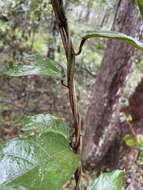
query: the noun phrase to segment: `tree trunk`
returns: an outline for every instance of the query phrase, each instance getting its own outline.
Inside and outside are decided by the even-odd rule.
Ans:
[[[52,14],[50,29],[49,30],[52,36],[52,38],[49,42],[48,44],[48,48],[47,57],[53,60],[55,59],[56,47],[57,33],[58,35],[57,28],[57,24],[54,17],[53,16]]]
[[[88,170],[94,169],[97,165],[103,158],[109,149],[111,145],[117,134],[118,130],[117,124],[119,119],[119,112],[120,108],[119,104],[122,93],[124,87],[133,62],[135,53],[135,49],[123,42],[118,42],[114,40],[109,40],[107,46],[100,70],[97,76],[95,85],[93,87],[92,95],[90,101],[89,107],[87,113],[85,125],[85,135],[83,140],[82,159],[83,167]],[[139,35],[140,23],[139,15],[135,0],[119,0],[117,7],[117,11],[115,17],[113,25],[112,30],[118,31],[135,37]]]
[[[128,114],[132,114],[131,115],[133,119],[133,123],[135,123],[140,122],[143,118],[143,77],[142,80],[141,80],[136,88],[134,93],[133,93],[129,99],[129,106],[126,111],[127,111]]]

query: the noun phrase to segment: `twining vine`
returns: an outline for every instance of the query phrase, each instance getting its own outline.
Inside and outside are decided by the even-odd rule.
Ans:
[[[64,9],[63,0],[51,0],[56,19],[57,24],[59,28],[60,33],[64,48],[67,61],[67,83],[66,87],[68,88],[69,95],[69,99],[72,112],[74,121],[74,124],[73,129],[74,129],[72,142],[72,146],[73,150],[77,152],[81,150],[81,137],[80,133],[81,129],[81,119],[80,115],[79,110],[77,99],[77,95],[76,93],[74,77],[75,73],[75,53],[72,42],[70,34],[67,20],[66,15]],[[80,169],[78,169],[75,174],[75,178],[76,184],[75,190],[80,190],[80,184],[79,186],[80,180]]]
[[[75,141],[73,147],[74,150],[77,151],[80,149],[80,135],[81,123],[81,119],[78,106],[77,97],[75,87],[74,74],[75,76],[75,53],[72,42],[70,34],[68,25],[67,20],[64,9],[63,0],[52,0],[52,4],[56,19],[57,25],[58,25],[62,40],[65,51],[67,62],[67,86],[69,93],[69,97],[71,109],[73,114],[74,124],[74,131]]]

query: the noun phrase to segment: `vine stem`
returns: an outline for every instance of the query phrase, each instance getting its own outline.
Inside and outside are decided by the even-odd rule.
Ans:
[[[66,15],[64,9],[63,0],[51,0],[52,4],[56,19],[57,24],[59,28],[59,33],[60,31],[62,41],[64,48],[67,61],[67,86],[69,94],[69,99],[72,112],[74,121],[74,127],[73,125],[74,131],[75,142],[73,142],[72,147],[75,152],[76,152],[80,151],[81,147],[80,139],[81,139],[80,131],[81,129],[81,121],[79,109],[78,104],[76,91],[75,86],[75,82],[74,78],[75,72],[75,53],[72,42],[70,34],[67,20]],[[75,174],[75,178],[76,184],[75,190],[80,190],[80,178],[81,172],[78,171],[80,171],[79,168]]]
[[[74,128],[75,142],[73,148],[76,151],[78,151],[80,146],[80,136],[81,122],[78,104],[76,91],[75,86],[75,82],[74,78],[75,72],[75,53],[72,42],[70,34],[66,16],[64,9],[63,2],[63,0],[52,0],[52,4],[56,19],[57,24],[59,28],[60,33],[64,48],[67,61],[67,86],[69,94],[69,99],[72,112],[74,121]]]
[[[74,189],[75,190],[82,190],[80,189],[80,185],[81,173],[81,168],[78,168],[75,173],[75,177],[76,185]]]

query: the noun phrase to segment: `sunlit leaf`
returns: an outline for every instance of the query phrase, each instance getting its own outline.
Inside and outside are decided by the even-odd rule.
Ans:
[[[94,181],[93,182],[87,189],[88,190],[122,190],[124,183],[124,178],[125,174],[124,171],[118,170],[116,170],[112,172],[103,173]]]
[[[78,55],[81,53],[82,49],[83,46],[86,41],[87,40],[93,38],[100,38],[98,37],[102,38],[101,37],[103,38],[114,39],[122,41],[127,43],[140,50],[143,51],[143,43],[142,43],[136,39],[132,37],[125,34],[119,32],[109,31],[95,31],[97,32],[93,32],[86,34],[88,35],[83,36],[80,44],[79,51],[75,54]]]
[[[0,152],[0,190],[48,190],[46,189],[53,190],[62,190],[64,185],[71,177],[76,169],[79,165],[79,156],[71,151],[69,147],[69,143],[67,138],[62,128],[62,131],[59,124],[59,133],[58,131],[58,127],[54,126],[55,130],[44,130],[46,131],[41,133],[21,138],[17,138],[12,140],[4,146],[4,147]],[[29,127],[34,127],[34,123],[38,126],[38,122],[41,127],[47,124],[47,127],[52,126],[56,118],[52,117],[50,120],[50,115],[45,115],[45,122],[44,119],[44,115],[35,116],[35,122],[34,120],[34,116],[30,119],[29,117],[29,126],[28,125],[28,119],[25,124],[28,128]],[[57,119],[57,123],[61,121]]]

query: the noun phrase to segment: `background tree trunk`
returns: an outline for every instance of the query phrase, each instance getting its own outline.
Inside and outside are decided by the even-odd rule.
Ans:
[[[52,40],[51,38],[48,44],[48,48],[47,57],[53,60],[55,59],[56,47],[57,35],[58,37],[57,26],[56,21],[54,17],[54,15],[52,15],[51,20],[51,22],[49,30],[52,36]]]
[[[143,77],[142,80],[141,80],[136,88],[134,93],[130,96],[129,101],[129,105],[127,109],[128,110],[125,110],[129,115],[130,113],[133,119],[133,123],[140,122],[143,118]]]
[[[114,40],[109,40],[107,46],[100,70],[96,79],[96,83],[94,85],[89,107],[87,113],[85,125],[85,135],[83,141],[82,160],[84,168],[89,170],[94,169],[99,162],[103,159],[116,136],[119,128],[117,127],[118,125],[120,105],[120,100],[122,93],[124,87],[134,59],[135,53],[135,49],[127,44],[122,42],[118,42]],[[112,30],[118,31],[136,37],[139,35],[140,26],[140,22],[139,15],[137,7],[135,0],[129,0],[131,1],[123,0],[119,0],[117,6],[117,10],[114,21],[113,25]]]

